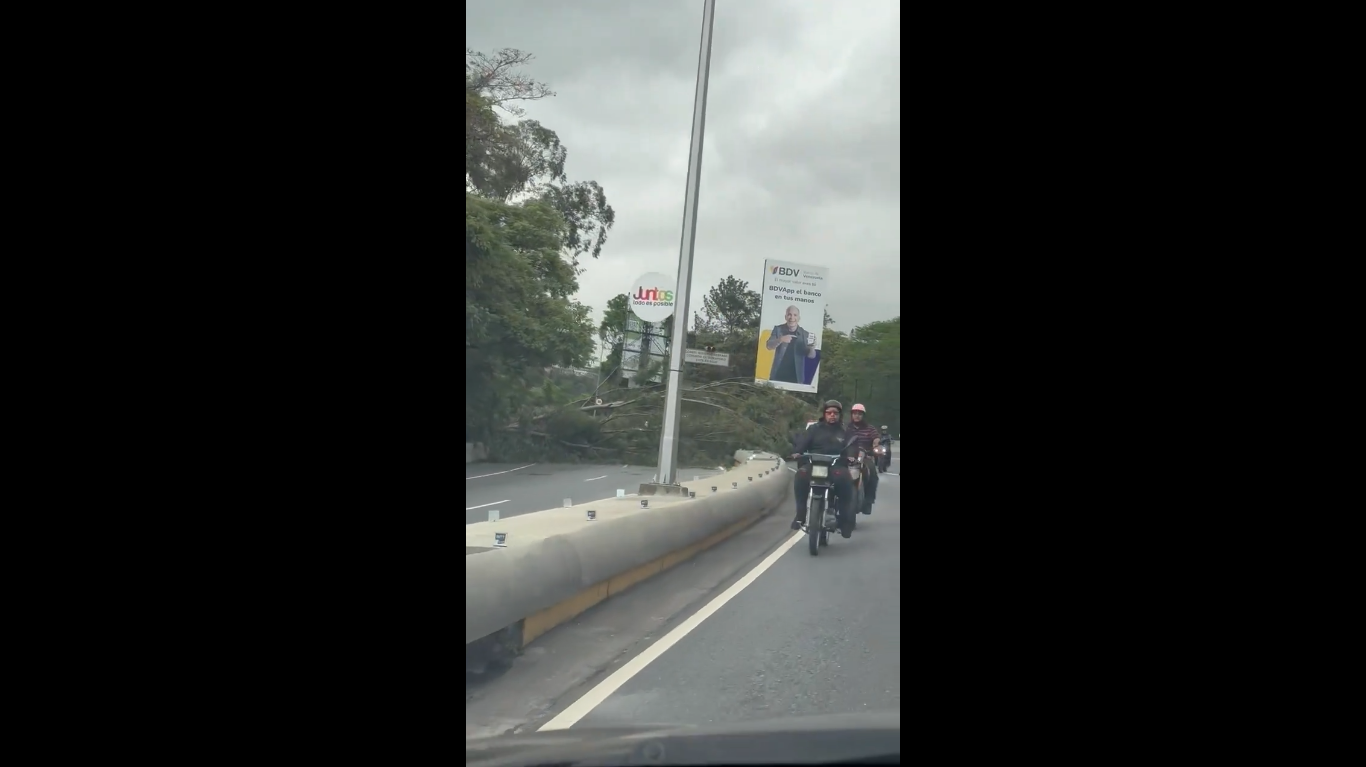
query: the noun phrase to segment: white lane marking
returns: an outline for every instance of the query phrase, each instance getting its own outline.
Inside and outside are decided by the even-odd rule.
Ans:
[[[465,508],[466,511],[473,510],[502,503],[510,502],[508,498],[503,500]]]
[[[788,470],[794,473],[796,473],[797,470],[796,469],[791,467],[787,467]]]
[[[481,478],[509,473],[515,471],[528,468],[537,464],[531,464],[503,471],[482,475],[478,475],[466,478],[467,480]]]
[[[609,475],[603,475],[601,476],[583,480],[585,481],[585,482],[598,480],[606,477]]]
[[[748,573],[715,599],[659,640],[629,661],[606,679],[537,730],[544,731],[570,728],[599,705],[628,681],[688,634],[753,582],[783,556],[794,545],[808,536],[799,532],[794,535]]]

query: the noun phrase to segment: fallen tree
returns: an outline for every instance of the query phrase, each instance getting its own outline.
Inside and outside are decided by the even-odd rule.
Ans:
[[[489,446],[491,460],[532,460],[548,462],[620,462],[654,466],[658,457],[666,389],[663,384],[629,389],[600,387],[587,396],[565,395],[553,381],[548,379],[539,402],[524,407],[513,421],[492,436]],[[682,394],[678,459],[680,465],[725,465],[736,449],[749,448],[783,452],[790,446],[793,434],[804,427],[815,405],[804,397],[754,382],[752,378],[718,381],[686,387]]]

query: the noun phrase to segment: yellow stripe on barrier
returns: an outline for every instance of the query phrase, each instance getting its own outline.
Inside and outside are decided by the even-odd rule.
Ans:
[[[757,513],[752,517],[737,522],[699,542],[594,585],[566,600],[536,613],[524,619],[522,627],[522,648],[538,637],[559,625],[581,614],[610,596],[622,592],[639,583],[665,571],[685,561],[751,526],[773,510],[782,507],[780,502],[772,508]]]

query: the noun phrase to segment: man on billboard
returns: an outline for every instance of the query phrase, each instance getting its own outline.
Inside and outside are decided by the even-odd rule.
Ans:
[[[797,306],[791,305],[785,311],[786,324],[776,325],[766,343],[767,350],[774,351],[772,366],[768,380],[799,384],[805,383],[804,378],[805,359],[816,357],[815,335],[808,332],[800,326],[800,311]]]

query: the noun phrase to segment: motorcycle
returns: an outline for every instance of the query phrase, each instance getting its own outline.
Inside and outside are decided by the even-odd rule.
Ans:
[[[889,447],[880,445],[874,448],[875,456],[875,464],[880,472],[887,472],[890,468],[890,463],[891,457]]]
[[[839,531],[844,538],[851,537],[857,522],[858,510],[863,506],[862,463],[865,454],[861,451],[855,456],[808,453],[801,454],[801,462],[811,464],[811,484],[808,500],[807,520],[802,529],[807,533],[809,553],[813,556],[819,556],[819,547],[829,545],[829,533]],[[832,476],[836,467],[846,467],[854,488],[854,498],[847,504],[850,510],[847,515],[840,514]]]

